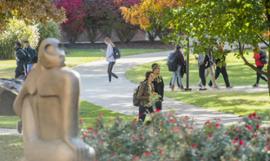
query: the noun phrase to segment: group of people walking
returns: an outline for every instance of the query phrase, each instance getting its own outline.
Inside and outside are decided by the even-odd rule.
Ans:
[[[230,51],[224,50],[224,44],[220,43],[222,44],[218,44],[215,48],[207,50],[205,54],[202,53],[198,55],[197,59],[198,63],[199,75],[200,80],[199,85],[199,90],[207,90],[206,85],[208,84],[209,87],[218,88],[216,81],[221,74],[224,80],[226,88],[233,88],[229,80],[229,76],[227,70],[226,57]],[[168,70],[172,72],[172,77],[170,83],[170,87],[173,92],[175,89],[175,82],[177,82],[178,87],[183,90],[183,85],[182,80],[186,69],[185,66],[186,64],[184,58],[183,53],[180,46],[176,46],[176,50],[169,55],[167,60]],[[262,71],[265,64],[267,64],[267,57],[265,52],[258,47],[254,47],[256,48],[253,50],[255,62],[257,69],[256,76],[257,74],[256,83],[252,87],[258,87],[259,81],[261,79],[267,81],[266,77],[262,75],[260,71]],[[207,83],[206,78],[210,73],[210,81]]]
[[[23,45],[21,42],[17,41],[15,44],[15,49],[16,63],[17,65],[15,71],[15,79],[20,79],[24,80],[33,67],[33,64],[37,63],[37,60],[38,58],[36,50],[31,47],[29,42],[30,41],[27,40],[23,41]]]
[[[138,118],[140,122],[144,122],[146,114],[151,114],[162,110],[162,104],[164,93],[164,83],[163,79],[160,74],[160,64],[155,63],[151,66],[153,70],[145,72],[145,80],[140,83],[138,88],[136,92],[136,97],[139,101],[139,111]],[[221,43],[216,45],[216,48],[208,49],[205,54],[198,54],[197,60],[198,62],[199,75],[200,79],[199,86],[199,90],[206,90],[206,83],[209,87],[218,88],[216,81],[221,74],[224,80],[226,88],[232,88],[227,70],[226,57],[230,51],[224,50],[224,44]],[[182,90],[184,89],[182,79],[183,81],[183,76],[186,71],[186,63],[183,52],[181,46],[177,45],[174,52],[170,53],[167,60],[168,69],[172,72],[172,76],[170,82],[170,87],[173,92],[176,86]],[[118,76],[112,72],[116,59],[113,55],[115,46],[110,38],[105,38],[104,42],[107,44],[106,57],[107,62],[108,60],[108,69],[107,69],[109,81],[110,83],[113,76],[117,80]],[[261,54],[264,52],[257,47],[253,50],[254,54],[255,63],[258,70],[256,82],[252,87],[258,87],[259,81],[261,79],[267,81],[267,78],[261,74],[262,69],[266,63],[264,59],[266,58],[266,54]],[[207,84],[206,78],[210,74],[210,80]]]

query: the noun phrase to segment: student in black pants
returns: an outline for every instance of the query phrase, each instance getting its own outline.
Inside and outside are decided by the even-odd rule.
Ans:
[[[119,77],[114,73],[112,72],[113,68],[113,67],[115,64],[116,60],[113,55],[113,47],[115,47],[115,46],[111,39],[107,37],[104,39],[104,43],[105,42],[107,46],[106,55],[106,60],[109,62],[108,67],[108,71],[107,69],[109,80],[109,82],[111,82],[111,78],[112,76],[117,79]]]
[[[199,76],[201,80],[202,85],[199,90],[206,90],[206,86],[205,88],[206,84],[205,71],[206,67],[207,69],[210,65],[210,60],[208,55],[206,55],[205,54],[203,63],[199,63]]]
[[[229,54],[229,51],[224,51],[224,45],[222,43],[217,45],[217,49],[215,53],[214,54],[216,66],[215,74],[215,78],[216,80],[219,76],[221,72],[222,75],[226,86],[226,88],[231,88],[231,87],[227,71],[226,64],[226,56],[228,52]],[[210,86],[212,86],[212,81],[211,81],[207,84]]]
[[[162,104],[164,93],[164,82],[162,76],[160,74],[160,68],[159,64],[155,63],[150,67],[152,67],[152,71],[154,75],[153,86],[154,84],[154,90],[160,97],[160,98],[155,104],[156,112],[160,112],[162,109]]]

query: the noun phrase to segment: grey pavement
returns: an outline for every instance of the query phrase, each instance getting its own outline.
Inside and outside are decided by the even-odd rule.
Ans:
[[[80,73],[81,77],[81,99],[86,100],[97,105],[104,107],[113,111],[118,112],[129,115],[136,115],[138,112],[138,107],[134,107],[132,103],[132,96],[134,89],[138,86],[126,79],[125,72],[129,69],[138,65],[157,61],[162,60],[167,58],[169,52],[161,52],[159,53],[146,54],[124,57],[118,60],[114,68],[114,72],[119,76],[119,79],[115,79],[113,78],[111,83],[108,82],[107,69],[107,65],[108,63],[104,60],[81,65],[75,68],[74,69]],[[173,111],[179,116],[188,116],[193,117],[196,123],[201,124],[208,120],[218,118],[222,120],[224,124],[236,122],[242,118],[232,114],[226,114],[206,109],[201,108],[168,98],[165,98],[163,104],[163,112]],[[226,89],[222,87],[215,91],[238,91],[255,92],[268,90],[264,88],[260,88],[254,89],[250,87],[246,86],[240,87],[235,87],[231,89]],[[196,90],[198,90],[197,87],[192,87]],[[168,90],[168,87],[165,88]]]
[[[17,129],[10,129],[4,128],[0,128],[0,136],[3,135],[20,135],[17,131]]]

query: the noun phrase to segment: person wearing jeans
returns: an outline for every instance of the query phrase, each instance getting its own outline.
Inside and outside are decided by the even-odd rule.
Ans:
[[[180,89],[184,89],[182,81],[181,72],[181,68],[184,66],[185,62],[183,54],[181,51],[181,47],[178,45],[177,44],[175,52],[172,54],[175,54],[175,62],[177,67],[176,71],[173,71],[172,74],[172,78],[170,82],[170,89],[171,87],[172,91],[174,91],[175,83],[176,82]]]
[[[111,82],[111,80],[112,76],[117,79],[119,77],[114,73],[112,71],[115,64],[116,60],[113,55],[113,47],[115,47],[114,43],[112,41],[109,37],[106,37],[104,40],[105,44],[107,45],[106,56],[106,60],[109,62],[107,71],[109,79],[109,82]]]

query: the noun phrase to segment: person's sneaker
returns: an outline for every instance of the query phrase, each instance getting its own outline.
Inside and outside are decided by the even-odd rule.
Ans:
[[[172,92],[173,91],[174,91],[175,86],[173,85],[170,87]]]
[[[233,86],[228,86],[225,88],[229,89],[233,88]]]
[[[206,89],[203,85],[202,87],[198,89],[201,91],[207,90],[207,87]]]
[[[253,86],[254,88],[258,87],[258,84],[256,82]]]

